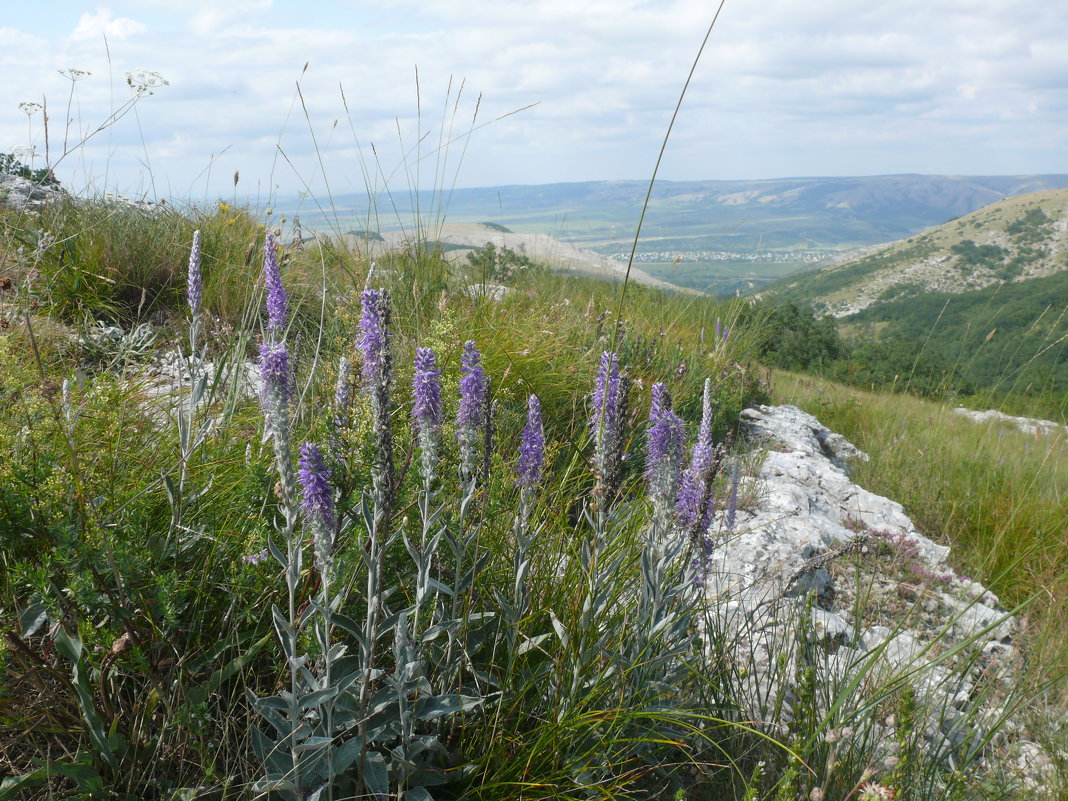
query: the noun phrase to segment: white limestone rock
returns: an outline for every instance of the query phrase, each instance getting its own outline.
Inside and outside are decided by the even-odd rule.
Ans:
[[[971,410],[963,407],[955,407],[952,412],[967,418],[976,423],[1001,423],[1009,425],[1025,434],[1044,437],[1063,436],[1068,433],[1068,427],[1049,420],[1012,416],[993,409],[982,411]]]
[[[58,187],[39,184],[29,179],[19,176],[4,173],[0,173],[0,204],[6,205],[19,209],[37,209],[55,197],[59,191]]]
[[[985,718],[971,708],[975,673],[995,667],[1003,675],[1012,674],[1015,662],[1010,643],[1018,624],[980,583],[958,576],[947,562],[951,550],[921,534],[899,504],[855,485],[848,474],[849,465],[869,457],[812,416],[792,406],[761,406],[743,411],[741,419],[760,460],[754,475],[741,478],[740,495],[757,499],[747,508],[737,509],[734,529],[724,532],[725,514],[717,514],[711,531],[716,541],[705,586],[707,597],[717,599],[709,624],[716,636],[729,636],[736,645],[743,696],[756,720],[780,705],[788,722],[798,660],[810,660],[823,680],[841,682],[863,669],[874,679],[911,683],[926,717],[921,723],[931,753],[950,760],[982,739]],[[867,601],[883,620],[854,619],[864,602],[850,580],[836,587],[833,574],[838,563],[852,571],[856,552],[873,573],[856,579],[872,588]],[[940,654],[959,645],[979,659],[942,660]],[[798,629],[808,594],[814,593],[805,633]]]

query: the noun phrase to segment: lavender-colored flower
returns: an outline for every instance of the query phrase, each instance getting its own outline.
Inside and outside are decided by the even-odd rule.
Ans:
[[[285,330],[288,305],[287,296],[282,282],[277,257],[276,243],[273,233],[268,231],[266,235],[264,250],[264,275],[267,292],[268,329],[274,332]]]
[[[198,315],[202,299],[203,285],[201,267],[201,234],[199,229],[193,233],[193,241],[188,265],[187,286],[187,297],[190,308],[194,316]]]
[[[242,562],[250,565],[254,565],[258,564],[266,559],[268,555],[267,549],[264,549],[256,553],[246,555],[241,557]]]
[[[456,422],[458,429],[480,429],[484,423],[487,401],[488,387],[486,375],[481,362],[481,356],[473,341],[464,342],[461,360],[460,401]]]
[[[713,443],[711,431],[712,423],[711,380],[707,378],[704,385],[701,423],[697,441],[694,446],[690,462],[683,474],[681,485],[676,506],[676,519],[681,529],[695,539],[703,536],[709,525],[712,508],[712,485],[723,454]]]
[[[527,422],[523,431],[519,452],[518,475],[518,483],[521,487],[528,488],[534,487],[540,479],[544,461],[544,448],[545,444],[540,402],[536,395],[531,395],[528,400]]]
[[[478,467],[480,446],[485,447],[487,435],[486,429],[489,422],[489,378],[482,367],[480,354],[472,340],[464,343],[461,362],[460,400],[456,422],[457,428],[456,436],[460,447],[460,472],[464,481],[470,481],[475,475]]]
[[[671,410],[671,398],[664,384],[659,382],[652,386],[652,401],[649,418],[650,426],[647,435],[645,476],[648,488],[648,496],[653,506],[652,533],[655,540],[662,543],[671,531],[673,512],[679,485],[679,475],[683,457],[684,432],[683,421]]]
[[[443,415],[440,380],[440,372],[436,367],[436,361],[433,352],[427,348],[417,348],[413,381],[413,418],[416,425],[421,452],[421,472],[428,485],[433,480],[437,465],[441,423]]]
[[[263,396],[267,397],[273,394],[286,401],[291,398],[292,386],[288,352],[284,342],[277,343],[260,343],[260,374],[263,387]]]
[[[331,563],[333,548],[333,532],[335,524],[333,496],[330,483],[331,473],[319,448],[315,444],[306,442],[301,446],[298,467],[298,477],[300,482],[302,495],[301,508],[312,531],[317,563],[321,571],[325,572]]]
[[[591,432],[599,442],[604,438],[609,438],[615,433],[618,422],[618,408],[620,379],[618,354],[606,350],[602,355],[595,383],[595,387],[591,401],[591,413],[590,426]]]
[[[335,421],[343,421],[347,413],[351,400],[352,385],[351,380],[351,370],[349,361],[345,356],[341,356],[338,365],[338,372],[335,390],[334,403]]]
[[[392,451],[391,406],[392,362],[389,326],[390,313],[389,296],[385,290],[366,289],[361,292],[361,316],[357,346],[362,355],[362,367],[363,387],[370,399],[376,443],[372,474],[376,511],[383,519],[388,517],[395,495],[396,486]]]
[[[591,400],[592,407],[590,425],[594,440],[593,464],[596,480],[595,496],[599,499],[598,503],[605,509],[612,503],[618,490],[622,474],[625,442],[621,430],[621,425],[626,416],[629,379],[620,373],[618,353],[606,351],[602,355]]]
[[[415,369],[413,380],[413,417],[420,429],[440,426],[443,415],[443,409],[441,395],[440,372],[436,367],[436,359],[434,353],[428,348],[421,347],[417,349],[414,365]]]
[[[361,294],[361,317],[357,345],[363,355],[362,374],[366,386],[371,386],[381,379],[384,367],[388,359],[389,337],[388,323],[389,319],[388,295],[384,290],[366,289]]]
[[[678,470],[682,460],[684,433],[683,422],[671,409],[671,399],[666,387],[661,381],[652,386],[652,402],[649,418],[650,426],[647,437],[646,448],[646,465],[645,476],[650,483],[656,482],[661,475],[677,477]]]
[[[328,529],[332,529],[334,524],[334,507],[330,483],[331,472],[319,447],[313,443],[305,442],[300,449],[300,458],[298,462],[298,474],[302,492],[301,507],[308,519],[316,524],[321,524]]]
[[[260,345],[260,375],[262,383],[262,398],[267,428],[273,441],[277,467],[280,474],[283,506],[288,510],[295,510],[297,488],[291,460],[289,402],[292,395],[292,382],[288,352],[284,341],[276,343],[267,342]]]

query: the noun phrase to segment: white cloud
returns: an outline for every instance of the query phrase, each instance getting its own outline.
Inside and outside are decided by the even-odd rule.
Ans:
[[[184,189],[212,162],[221,183],[238,168],[244,182],[272,180],[289,192],[318,170],[309,123],[335,183],[362,186],[357,140],[368,163],[372,141],[387,173],[405,160],[397,132],[408,147],[444,118],[454,137],[465,131],[480,94],[480,124],[532,103],[539,106],[476,131],[465,156],[460,185],[645,177],[712,11],[706,0],[594,0],[585,4],[567,0],[387,0],[373,5],[355,0],[232,0],[224,5],[215,0],[110,0],[108,7],[80,16],[73,35],[36,39],[0,28],[0,62],[19,77],[0,85],[0,134],[27,138],[27,122],[15,103],[47,92],[55,126],[72,87],[54,71],[72,65],[95,73],[78,84],[72,112],[82,130],[95,126],[130,94],[121,76],[140,67],[158,71],[171,83],[138,106],[139,127],[123,121],[92,145],[94,157],[115,180],[136,182],[146,150],[161,183]],[[1042,0],[1004,4],[979,0],[906,0],[861,5],[851,0],[766,0],[762,3],[728,3],[697,71],[675,130],[665,178],[766,177],[785,174],[908,171],[945,172],[1068,171],[1068,158],[1054,136],[1068,125],[1068,19]],[[419,68],[422,122],[416,120],[415,65]],[[467,81],[454,121],[452,108],[461,81]],[[433,129],[422,147],[425,154],[439,138]],[[110,64],[100,41],[105,32],[111,42]],[[56,18],[57,29],[68,30],[73,19]],[[296,166],[279,161],[279,145]]]
[[[95,39],[99,40],[102,35],[112,39],[122,40],[146,32],[148,28],[143,24],[127,17],[113,18],[113,12],[107,8],[98,8],[95,13],[83,13],[69,38],[73,41],[78,42]]]
[[[225,3],[220,3],[214,0],[207,2],[196,2],[189,5],[200,8],[190,20],[189,26],[197,35],[218,35],[243,30],[259,21],[260,15],[272,7],[272,0],[231,0]]]

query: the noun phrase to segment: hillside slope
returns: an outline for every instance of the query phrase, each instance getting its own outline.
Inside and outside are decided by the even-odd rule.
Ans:
[[[763,294],[809,303],[817,310],[842,319],[874,306],[935,293],[961,294],[1005,283],[1017,283],[1052,275],[1068,268],[1068,189],[1033,193],[1007,198],[921,234],[811,272],[790,277],[766,286]]]
[[[349,234],[352,245],[376,258],[389,251],[403,250],[421,237],[428,236],[440,246],[449,260],[461,259],[490,243],[500,250],[506,248],[526,256],[555,270],[622,281],[626,274],[626,263],[606,257],[596,252],[565,242],[543,233],[515,233],[502,226],[483,223],[442,224],[415,235],[410,231],[387,231],[372,239]],[[679,287],[669,282],[655,278],[637,267],[632,267],[629,280],[662,289],[680,291]],[[681,289],[687,293],[695,290]]]

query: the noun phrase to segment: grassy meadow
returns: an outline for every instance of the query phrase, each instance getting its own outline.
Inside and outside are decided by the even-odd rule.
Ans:
[[[1039,793],[981,762],[998,729],[953,759],[927,752],[915,726],[917,698],[899,675],[817,686],[815,669],[797,662],[788,684],[794,715],[756,720],[737,691],[748,669],[693,584],[694,544],[675,528],[675,481],[704,481],[710,510],[729,504],[730,486],[682,456],[727,440],[743,407],[770,399],[800,403],[876,457],[856,473],[861,484],[899,499],[925,532],[954,546],[961,565],[1013,605],[1030,600],[1034,683],[1057,680],[1064,657],[1064,443],[1029,442],[974,426],[905,397],[872,396],[808,379],[768,375],[755,359],[770,333],[744,304],[563,276],[529,263],[498,270],[451,264],[429,246],[370,261],[339,239],[298,237],[283,219],[224,204],[182,210],[61,197],[38,212],[0,209],[0,601],[5,636],[0,646],[0,799],[641,799],[1024,799]],[[669,435],[651,433],[673,410],[682,419]],[[260,376],[262,391],[242,390],[241,370]],[[1052,779],[1040,791],[1063,799],[1066,786]],[[161,376],[176,376],[176,389],[160,396]]]

